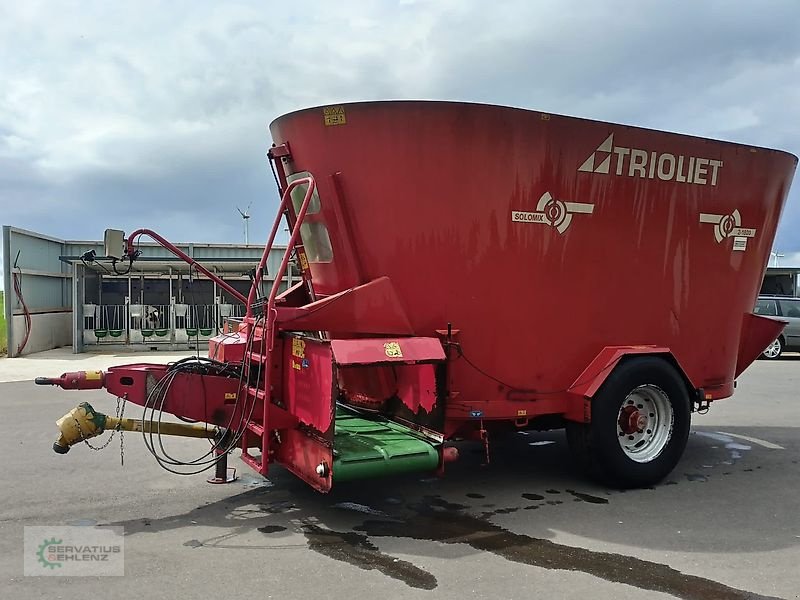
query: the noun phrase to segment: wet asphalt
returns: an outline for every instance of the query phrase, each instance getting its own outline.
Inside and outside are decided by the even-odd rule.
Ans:
[[[0,597],[25,600],[44,598],[215,598],[219,597],[312,598],[684,598],[689,599],[800,598],[800,356],[774,362],[759,361],[741,377],[735,398],[718,402],[707,415],[695,416],[686,455],[672,474],[655,488],[621,492],[592,483],[572,466],[563,432],[517,434],[493,441],[489,466],[478,444],[461,444],[461,458],[442,479],[424,475],[343,485],[327,496],[319,495],[278,467],[264,480],[233,457],[240,478],[230,485],[210,486],[203,475],[180,477],[160,470],[137,434],[124,437],[124,467],[120,467],[120,446],[116,438],[100,453],[79,445],[64,457],[52,453],[56,419],[83,399],[113,415],[116,400],[103,392],[71,392],[35,387],[31,382],[1,383],[3,470],[0,476]],[[22,541],[24,525],[123,525],[125,532],[125,577],[24,577]],[[170,440],[168,448],[188,459],[202,451],[202,440]]]

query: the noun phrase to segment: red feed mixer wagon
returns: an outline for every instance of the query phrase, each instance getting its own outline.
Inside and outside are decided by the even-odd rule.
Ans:
[[[324,493],[337,482],[417,471],[440,471],[458,455],[452,440],[482,440],[489,458],[491,437],[516,430],[566,428],[570,448],[590,473],[610,485],[625,487],[652,485],[673,470],[685,447],[692,413],[733,394],[735,379],[780,332],[784,324],[752,313],[798,158],[785,152],[526,110],[464,103],[396,101],[348,104],[308,109],[284,115],[270,125],[274,143],[268,154],[283,198],[248,299],[218,279],[217,283],[248,307],[236,329],[210,340],[208,359],[187,359],[171,365],[137,364],[37,381],[70,389],[106,388],[113,396],[145,407],[142,419],[112,418],[83,403],[60,420],[57,452],[108,429],[140,430],[152,452],[161,433],[212,438],[211,450],[195,461],[178,461],[154,451],[162,466],[186,473],[216,466],[216,481],[225,481],[226,454],[238,446],[244,461],[263,474],[276,462]],[[266,260],[284,217],[292,236],[271,290],[261,284]],[[147,233],[189,263],[194,261],[152,231],[142,229],[128,236],[124,261],[136,260],[136,239]],[[301,269],[302,281],[279,295],[277,286],[292,261]],[[165,412],[197,423],[168,421]]]

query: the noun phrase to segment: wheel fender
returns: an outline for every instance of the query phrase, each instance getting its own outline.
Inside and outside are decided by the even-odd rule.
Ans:
[[[565,418],[574,421],[587,423],[591,422],[591,400],[620,361],[628,356],[655,355],[666,357],[677,369],[689,386],[689,381],[684,371],[668,347],[652,345],[631,345],[627,346],[608,346],[603,348],[570,387],[568,391],[576,401],[571,403],[571,409],[565,414]]]

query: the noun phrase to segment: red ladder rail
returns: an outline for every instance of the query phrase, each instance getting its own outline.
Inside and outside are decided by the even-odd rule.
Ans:
[[[247,311],[244,319],[249,336],[256,336],[258,332],[253,313],[253,304],[279,227],[284,216],[288,213],[293,188],[303,185],[308,185],[303,201],[294,221],[290,238],[279,268],[275,275],[264,311],[264,323],[259,343],[261,348],[257,353],[252,348],[245,354],[243,367],[249,380],[245,390],[248,402],[263,401],[263,410],[260,423],[249,419],[245,424],[246,431],[242,434],[242,459],[263,476],[267,473],[269,461],[269,408],[271,397],[271,375],[277,313],[275,305],[280,285],[288,267],[291,257],[300,237],[300,231],[317,184],[312,176],[292,180],[287,186],[283,193],[276,217],[247,298]],[[251,433],[260,437],[261,455],[260,460],[249,453],[249,441]],[[263,376],[259,376],[256,386],[250,385],[249,378],[252,361],[259,363],[259,371],[264,370]]]

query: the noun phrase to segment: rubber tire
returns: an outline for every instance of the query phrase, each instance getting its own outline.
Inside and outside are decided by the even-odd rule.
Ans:
[[[768,356],[762,352],[760,357],[766,360],[777,360],[781,358],[785,348],[785,344],[782,336],[779,336],[776,341],[779,343],[779,351],[777,355],[772,357]]]
[[[569,446],[577,462],[589,475],[608,486],[625,489],[652,486],[668,475],[678,463],[685,449],[690,429],[691,407],[687,386],[675,367],[661,357],[648,356],[624,359],[612,372],[592,399],[591,408],[591,424],[568,422],[566,430]],[[618,441],[617,424],[618,414],[624,400],[635,388],[648,384],[656,385],[667,394],[673,409],[673,428],[671,437],[660,454],[647,463],[636,462],[626,455]]]

